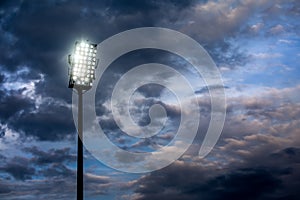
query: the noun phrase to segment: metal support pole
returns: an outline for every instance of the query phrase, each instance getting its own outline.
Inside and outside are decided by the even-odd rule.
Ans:
[[[83,184],[83,142],[82,144],[83,136],[83,99],[83,92],[82,88],[77,88],[78,96],[78,139],[77,166],[77,200],[83,200],[83,189],[84,191]]]

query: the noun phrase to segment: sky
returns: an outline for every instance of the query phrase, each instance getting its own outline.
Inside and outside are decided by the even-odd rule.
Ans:
[[[175,30],[187,35],[202,45],[216,65],[222,76],[226,98],[226,117],[220,138],[210,153],[202,159],[197,155],[210,122],[211,104],[208,91],[201,77],[186,60],[170,52],[156,49],[139,49],[118,57],[103,74],[96,89],[95,103],[98,122],[108,139],[117,147],[130,152],[153,152],[170,143],[175,136],[180,123],[180,117],[186,110],[180,110],[176,97],[169,89],[156,84],[148,84],[138,88],[131,97],[130,112],[134,121],[141,127],[150,123],[149,112],[151,105],[158,104],[165,108],[167,116],[165,124],[158,135],[148,138],[135,138],[125,133],[118,125],[109,104],[113,89],[121,76],[138,65],[149,63],[159,63],[167,65],[180,72],[196,90],[192,98],[201,111],[201,119],[192,123],[199,124],[197,134],[191,145],[180,158],[164,168],[146,173],[127,173],[107,166],[96,158],[88,151],[84,150],[84,195],[87,200],[101,199],[134,200],[162,199],[203,200],[237,199],[262,200],[300,199],[300,173],[300,2],[296,0],[225,0],[221,1],[205,0],[166,0],[162,1],[148,0],[105,0],[101,1],[57,0],[30,1],[2,0],[0,6],[0,199],[10,200],[53,199],[63,200],[76,199],[76,172],[77,134],[72,112],[72,91],[68,86],[68,67],[67,56],[72,53],[75,41],[88,40],[97,44],[114,35],[130,29],[145,27],[160,27]],[[165,76],[165,81],[173,81],[173,87],[184,92],[176,76]],[[128,161],[123,156],[106,152],[108,156],[114,156],[124,162]],[[141,73],[147,79],[153,78],[149,74]],[[129,167],[136,165],[135,161],[130,160]],[[168,150],[175,152],[181,150],[175,147]],[[189,132],[190,128],[187,124],[184,131]],[[220,86],[213,86],[216,90]]]

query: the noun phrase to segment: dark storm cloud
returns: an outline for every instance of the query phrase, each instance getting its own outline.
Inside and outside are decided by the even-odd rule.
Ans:
[[[202,187],[198,188],[193,186],[185,191],[186,192],[192,194],[194,193],[202,196],[206,196],[206,199],[232,199],[236,200],[241,199],[263,199],[270,198],[273,194],[273,192],[277,190],[280,185],[280,181],[275,177],[273,173],[269,172],[264,169],[257,169],[254,168],[250,169],[241,169],[222,176],[219,176],[209,181]]]
[[[9,200],[16,199],[50,199],[74,199],[76,192],[76,171],[68,167],[65,163],[75,162],[75,157],[70,152],[69,148],[57,149],[51,149],[47,151],[44,151],[35,147],[24,148],[25,152],[29,152],[32,156],[31,158],[21,157],[20,156],[11,158],[7,158],[1,159],[0,170],[1,175],[0,182],[0,198]],[[93,195],[98,194],[105,194],[111,183],[111,179],[106,176],[101,176],[90,173],[84,174],[85,186],[85,191],[88,193]],[[38,176],[39,177],[38,181],[32,178]],[[13,179],[3,175],[9,174]],[[3,180],[2,177],[6,177]]]
[[[3,95],[1,95],[0,104],[0,111],[1,109],[0,117],[1,121],[5,121],[15,116],[15,114],[20,113],[18,112],[23,111],[28,112],[34,108],[34,101],[31,99],[25,97],[20,93],[22,93],[22,89],[15,91],[10,91],[6,93],[3,92]],[[0,92],[1,94],[1,90]]]
[[[4,19],[2,23],[2,30],[16,39],[13,45],[3,44],[3,49],[7,49],[3,55],[2,63],[8,70],[17,70],[24,65],[30,66],[31,74],[36,74],[41,73],[45,74],[45,82],[37,85],[37,92],[47,95],[63,98],[69,98],[69,94],[66,87],[67,83],[66,78],[67,68],[66,57],[72,45],[72,41],[79,39],[83,36],[95,41],[100,41],[109,36],[115,33],[132,28],[144,26],[152,26],[159,25],[161,21],[171,21],[178,15],[172,12],[179,12],[190,9],[195,5],[196,1],[183,1],[172,0],[168,1],[121,1],[87,2],[77,3],[74,1],[50,1],[32,4],[26,1],[15,5],[13,9],[8,9],[9,16]],[[9,52],[14,52],[13,58]]]
[[[17,10],[9,10],[10,16],[6,18],[2,24],[3,30],[13,35],[17,40],[14,46],[17,52],[14,59],[10,59],[9,53],[3,54],[6,56],[7,66],[11,69],[17,67],[18,64],[10,65],[9,62],[15,60],[20,62],[30,64],[32,69],[36,69],[52,76],[59,72],[59,68],[62,67],[61,58],[66,55],[61,53],[69,49],[72,41],[79,38],[84,35],[92,37],[92,39],[97,36],[97,41],[104,39],[103,35],[126,29],[120,27],[121,23],[127,26],[126,30],[135,24],[140,24],[140,26],[145,26],[147,21],[160,20],[159,18],[147,17],[147,12],[157,13],[157,9],[153,10],[154,7],[158,9],[160,8],[165,11],[158,14],[161,15],[169,10],[163,9],[170,5],[174,5],[175,8],[181,9],[192,5],[188,0],[185,4],[180,1],[170,1],[162,3],[158,1],[119,1],[89,2],[78,3],[74,1],[53,1],[41,2],[33,4],[26,1],[16,5]],[[116,18],[115,11],[121,14]],[[130,9],[131,17],[126,14]],[[136,13],[140,13],[142,16],[136,16]]]
[[[236,12],[232,11],[226,2],[220,6],[205,1],[201,3],[194,1],[180,1],[174,0],[162,1],[124,1],[114,1],[86,2],[78,3],[75,1],[50,1],[31,4],[26,1],[14,4],[7,2],[3,4],[3,8],[7,8],[7,13],[1,24],[2,30],[6,35],[2,37],[6,42],[8,35],[16,41],[13,44],[3,43],[3,49],[6,49],[3,54],[2,64],[9,70],[15,70],[24,65],[29,65],[33,75],[34,74],[42,73],[46,74],[44,83],[38,84],[37,92],[47,95],[67,99],[71,98],[65,86],[67,85],[66,76],[67,71],[66,56],[69,52],[73,41],[82,37],[87,37],[96,42],[101,40],[113,34],[127,29],[144,26],[155,26],[173,24],[176,29],[176,22],[177,22],[189,28],[179,28],[186,33],[197,34],[197,38],[206,37],[213,37],[216,33],[220,35],[217,41],[219,45],[208,45],[210,52],[214,55],[214,59],[231,66],[241,63],[245,58],[242,52],[235,51],[223,38],[239,32],[240,24],[249,18],[250,13],[262,4],[265,7],[264,3],[259,4],[249,3],[237,6]],[[197,23],[189,26],[185,17]],[[212,8],[210,15],[205,15],[208,11],[204,8]],[[212,19],[221,26],[213,25]],[[225,23],[221,23],[223,19],[227,19]],[[228,15],[225,13],[228,9]],[[207,24],[208,19],[211,22]],[[224,16],[220,15],[224,12]],[[10,52],[14,52],[12,56]],[[225,11],[221,12],[223,8]],[[232,16],[232,23],[230,20]]]
[[[164,22],[174,23],[180,21],[178,13],[191,10],[196,6],[196,1],[184,1],[171,0],[167,1],[110,1],[92,2],[56,1],[37,2],[33,4],[27,1],[17,2],[4,2],[1,9],[6,11],[1,21],[1,48],[5,50],[1,55],[1,66],[12,73],[17,72],[26,66],[30,71],[17,79],[28,81],[42,79],[35,84],[35,93],[43,98],[50,97],[71,103],[71,91],[67,87],[67,68],[66,57],[76,39],[87,38],[94,42],[99,42],[116,33],[132,28],[147,26],[158,26]],[[42,104],[37,112],[31,114],[27,111],[32,105],[28,99],[11,96],[9,100],[10,104],[3,113],[5,119],[23,110],[23,112],[13,120],[9,122],[9,127],[20,132],[24,132],[27,136],[33,136],[40,140],[60,140],[74,130],[70,114],[70,110],[64,107],[54,106]],[[119,74],[134,66],[152,61],[164,63],[167,56],[160,52],[154,53],[150,51],[150,54],[133,56],[128,55],[123,61],[115,64],[110,71],[105,74],[108,79],[101,82],[104,86],[99,88],[97,93],[102,93],[99,100],[100,104],[109,97],[114,80],[119,78]],[[145,96],[154,95],[154,87],[147,90],[142,91]],[[102,113],[108,111],[102,108]],[[158,89],[155,95],[160,94]],[[41,79],[40,74],[45,76]]]
[[[48,97],[43,97],[35,92],[36,85],[43,81],[42,76],[34,77],[29,75],[30,71],[25,70],[15,73],[9,73],[8,71],[4,71],[6,78],[5,85],[0,86],[0,110],[1,108],[0,116],[0,120],[2,124],[7,126],[10,130],[16,131],[24,136],[31,136],[41,140],[50,140],[52,141],[66,138],[70,134],[75,132],[75,128],[73,124],[72,116],[70,106],[62,100],[61,101]],[[30,76],[35,79],[26,79]]]
[[[299,118],[300,120],[298,101],[293,102],[294,96],[298,94],[299,86],[293,88],[275,89],[267,90],[254,96],[231,96],[227,99],[231,108],[227,115],[227,119],[221,136],[213,151],[205,159],[198,159],[197,154],[202,141],[201,139],[196,139],[188,151],[178,161],[162,170],[154,172],[139,179],[135,185],[137,187],[132,199],[201,199],[210,200],[233,199],[269,200],[288,199],[294,200],[298,198],[300,194],[298,189],[300,185],[299,178],[300,170],[299,166],[300,160],[299,137]],[[199,104],[206,101],[202,98],[198,98]],[[249,113],[249,110],[254,111],[255,115]]]
[[[243,65],[250,60],[248,55],[232,44],[242,33],[249,37],[249,33],[243,30],[244,26],[251,31],[247,23],[256,12],[265,17],[263,22],[267,22],[269,11],[264,8],[274,9],[276,5],[275,1],[247,1],[243,3],[236,1],[215,1],[200,3],[193,1],[128,1],[114,1],[42,1],[0,1],[0,67],[14,74],[26,67],[30,71],[14,79],[0,74],[0,87],[6,82],[41,80],[35,84],[35,95],[31,98],[21,95],[22,90],[9,92],[0,89],[0,117],[9,128],[28,137],[33,137],[39,140],[57,141],[66,138],[75,132],[70,108],[67,103],[71,103],[71,90],[67,88],[67,70],[66,55],[70,53],[74,40],[85,38],[97,43],[114,34],[132,28],[147,26],[162,26],[179,30],[201,42],[212,56],[218,66],[224,65],[230,68]],[[141,199],[153,199],[153,197],[169,199],[222,199],[226,197],[233,199],[277,199],[273,196],[278,194],[278,199],[292,199],[296,197],[299,186],[299,150],[295,148],[284,149],[268,156],[265,152],[274,152],[274,146],[278,149],[278,144],[285,143],[285,139],[264,134],[265,132],[292,135],[290,139],[296,143],[299,133],[297,126],[298,121],[297,103],[275,109],[267,102],[236,99],[239,103],[230,107],[229,117],[221,140],[218,147],[223,147],[224,162],[239,157],[245,164],[229,164],[227,172],[218,171],[216,166],[204,168],[191,164],[182,165],[176,164],[161,171],[146,176],[137,182],[142,186],[136,190],[136,195]],[[44,151],[36,148],[28,148],[26,153],[32,154],[33,158],[1,159],[0,170],[21,181],[26,179],[26,183],[10,182],[6,180],[0,180],[0,199],[15,199],[21,196],[24,199],[73,199],[75,195],[75,172],[62,163],[75,161],[68,149]],[[144,55],[134,52],[121,62],[116,62],[106,74],[97,92],[97,101],[101,104],[108,99],[114,84],[121,74],[136,65],[155,61],[162,63],[169,58],[161,53]],[[96,194],[104,194],[103,189],[110,183],[107,177],[85,175],[86,180],[92,182],[87,187]],[[110,118],[102,122],[105,130],[111,130],[112,140],[122,138],[114,121]],[[158,97],[161,92],[160,88],[141,88],[145,97]],[[167,113],[175,118],[181,114],[176,106],[169,106]],[[289,13],[300,13],[296,5],[286,6],[290,11],[286,15],[276,14],[284,19]],[[102,105],[98,105],[97,115],[107,115],[111,112]],[[281,27],[274,24],[273,28],[268,36],[283,32]],[[133,143],[132,147],[152,145],[148,140]],[[209,113],[210,104],[203,101],[201,109]],[[54,98],[39,105],[37,95],[41,95],[41,99]],[[147,110],[143,110],[145,114],[141,120],[141,124],[147,124]],[[29,181],[36,174],[46,179],[35,181]],[[242,107],[249,111],[245,114],[233,115],[237,112],[243,111]],[[124,146],[132,145],[123,139]],[[263,161],[267,162],[262,166],[256,166]],[[151,106],[145,101],[142,105]],[[279,92],[278,96],[287,96]],[[39,74],[44,74],[43,80]],[[283,122],[289,122],[288,126]]]
[[[0,165],[0,170],[1,174],[6,173],[12,176],[15,179],[6,178],[4,179],[0,178],[0,186],[2,186],[0,190],[0,199],[17,199],[21,197],[23,199],[49,199],[47,198],[56,199],[72,199],[76,193],[76,172],[63,163],[66,163],[75,161],[74,157],[70,154],[69,149],[51,149],[46,152],[41,150],[36,147],[25,148],[25,152],[30,152],[33,156],[32,158],[16,157],[3,160]],[[109,177],[96,175],[91,173],[84,174],[85,186],[85,192],[94,195],[105,194],[111,185],[112,181]],[[34,176],[38,176],[40,180],[32,180]]]
[[[39,149],[35,146],[31,147],[29,147],[24,149],[25,151],[30,153],[34,156],[30,161],[37,165],[44,165],[56,163],[73,162],[76,160],[76,156],[71,154],[69,148],[59,149],[51,149],[47,151],[43,151]]]
[[[29,152],[34,157],[30,158],[22,157],[19,156],[11,158],[5,158],[4,156],[0,165],[0,170],[2,173],[4,172],[9,174],[17,180],[28,180],[32,179],[32,176],[39,175],[46,177],[52,177],[63,176],[67,177],[76,175],[75,173],[64,165],[64,163],[76,162],[76,157],[70,153],[70,149],[66,148],[62,149],[51,149],[47,151],[43,151],[34,146],[32,147],[28,147],[24,149],[25,152]]]
[[[49,104],[45,104],[40,105],[40,108],[35,111],[37,112],[22,112],[18,117],[10,120],[8,124],[11,129],[16,130],[30,137],[30,136],[36,139],[41,140],[55,141],[67,138],[69,136],[75,132],[75,129],[73,119],[71,112],[71,109],[66,106],[62,105]]]
[[[56,163],[52,164],[48,167],[40,172],[40,174],[47,178],[55,178],[60,177],[65,178],[69,177],[69,178],[73,176],[74,179],[75,177],[75,171],[72,170],[67,167],[61,163]]]
[[[5,78],[5,75],[1,73],[0,76],[0,85],[4,82]]]
[[[177,0],[170,0],[160,1],[150,0],[146,1],[132,0],[114,0],[110,1],[107,1],[107,5],[111,8],[121,13],[130,14],[128,13],[145,12],[154,11],[161,8],[165,8],[167,6],[172,6],[178,9],[183,9],[192,5],[197,1],[193,0],[189,0],[185,1]]]
[[[0,161],[3,162],[7,159],[6,158],[5,156],[0,154]]]
[[[5,184],[1,183],[0,182],[0,197],[1,195],[1,194],[10,193],[12,190],[13,189]],[[1,182],[1,178],[0,181]]]
[[[0,166],[0,170],[9,174],[17,180],[22,180],[31,179],[34,174],[35,174],[36,170],[31,166],[30,165],[29,159],[24,158],[20,157],[15,157],[3,165]]]
[[[0,193],[0,199],[13,200],[22,199],[26,200],[37,199],[56,199],[61,200],[70,199],[74,199],[76,195],[76,187],[74,178],[63,178],[57,177],[56,179],[50,180],[38,180],[40,181],[29,180],[25,182],[13,182],[6,180],[0,180],[5,186],[4,188],[7,192]]]
[[[47,95],[67,98],[68,96],[66,85],[67,81],[63,81],[67,78],[66,72],[67,64],[65,58],[71,45],[71,40],[79,39],[82,35],[83,29],[87,32],[92,32],[91,30],[95,21],[90,22],[90,26],[85,27],[84,25],[87,19],[80,15],[85,6],[70,2],[49,1],[47,2],[31,4],[28,2],[23,2],[16,6],[18,9],[2,24],[3,30],[17,38],[12,47],[5,45],[2,49],[7,49],[4,54],[0,54],[3,56],[2,63],[8,70],[17,70],[25,65],[29,66],[31,73],[41,73],[46,74],[45,79],[46,84],[40,83],[37,92]],[[15,52],[12,58],[11,52]]]
[[[298,176],[299,172],[299,149],[295,148],[289,148],[268,156],[268,162],[258,166],[248,164],[245,169],[241,164],[239,168],[231,167],[229,169],[217,170],[211,166],[208,168],[200,165],[178,162],[160,171],[154,172],[140,179],[136,184],[138,188],[135,190],[137,199],[198,199],[212,200],[231,199],[247,199],[251,200],[274,199],[297,199],[298,192],[292,190],[296,183],[299,187],[299,181],[295,180],[294,176]]]

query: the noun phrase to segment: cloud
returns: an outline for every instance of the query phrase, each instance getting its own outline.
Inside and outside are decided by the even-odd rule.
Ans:
[[[45,81],[44,76],[40,74],[36,76],[31,74],[31,70],[26,67],[14,73],[0,67],[0,68],[5,76],[4,83],[0,84],[0,93],[2,98],[0,100],[0,107],[2,112],[0,114],[0,122],[11,130],[16,132],[22,136],[31,137],[41,140],[52,140],[64,139],[73,132],[75,132],[71,112],[70,105],[64,100],[56,99],[52,97],[40,95],[37,91],[37,85]],[[59,131],[52,131],[55,129]]]
[[[94,174],[88,173],[86,173],[84,177],[86,186],[85,187],[87,191],[88,195],[88,196],[92,197],[102,195],[107,194],[109,190],[113,190],[112,189],[115,185],[109,176],[102,176]]]
[[[7,158],[1,155],[2,164],[0,166],[0,171],[4,172],[9,174],[17,180],[21,180],[23,181],[32,179],[33,176],[37,176],[39,174],[45,177],[49,177],[62,176],[60,175],[66,176],[70,176],[74,173],[63,164],[66,163],[76,162],[76,156],[72,155],[69,148],[57,149],[51,149],[47,151],[43,151],[39,149],[35,146],[32,147],[26,147],[23,152],[32,154],[32,157],[24,157],[16,156],[12,158]]]
[[[5,184],[1,183],[0,184],[0,197],[1,195],[1,194],[10,193],[12,190],[10,187]]]
[[[147,84],[149,85],[145,85],[139,88],[138,91],[140,93],[146,97],[159,97],[164,89],[165,88],[160,85],[156,84]]]
[[[276,6],[276,2],[268,0],[260,1],[245,1],[243,2],[227,0],[222,2],[210,1],[203,4],[198,4],[192,8],[189,12],[184,14],[185,20],[191,20],[193,23],[184,23],[180,30],[182,30],[193,35],[198,39],[206,43],[219,41],[229,37],[240,35],[245,27],[252,18],[254,16],[259,13],[263,15],[268,13],[270,8]],[[250,30],[254,32],[258,32],[262,28],[264,23],[259,22],[253,25],[252,25]],[[265,18],[261,20],[268,20]]]
[[[86,38],[97,43],[112,35],[131,28],[147,26],[162,26],[181,31],[199,41],[211,55],[217,65],[230,70],[244,67],[253,57],[257,59],[274,59],[281,55],[275,51],[270,53],[264,49],[251,53],[246,44],[256,45],[255,40],[267,40],[271,37],[284,37],[280,42],[286,42],[287,33],[296,33],[300,29],[295,26],[299,12],[298,1],[285,2],[280,0],[246,1],[241,2],[233,0],[219,1],[109,1],[100,2],[50,1],[34,4],[24,1],[2,1],[0,12],[0,47],[2,51],[0,58],[0,118],[2,126],[18,135],[23,142],[25,138],[32,140],[56,142],[72,138],[76,133],[71,110],[71,90],[67,88],[67,68],[66,55],[70,54],[74,41]],[[149,198],[154,195],[172,198],[190,199],[197,198],[220,199],[219,194],[233,198],[244,199],[242,193],[254,199],[272,199],[277,193],[280,198],[293,199],[299,185],[296,179],[298,173],[298,149],[293,146],[299,145],[299,88],[269,89],[261,93],[259,88],[249,91],[245,87],[238,93],[233,92],[236,78],[227,90],[228,98],[228,116],[222,137],[208,159],[200,163],[206,163],[207,169],[198,165],[197,157],[192,156],[201,143],[206,126],[200,129],[196,140],[189,151],[180,159],[185,161],[189,159],[196,163],[176,163],[163,171],[147,175],[135,182],[145,187],[138,188],[132,198]],[[75,161],[70,149],[43,150],[36,147],[26,148],[25,157],[0,157],[1,167],[0,194],[1,199],[16,199],[20,196],[24,199],[71,199],[75,197],[75,172],[69,164]],[[101,123],[111,139],[124,148],[142,149],[143,147],[160,145],[171,140],[181,112],[176,105],[164,104],[173,123],[168,124],[168,129],[152,141],[144,140],[135,141],[124,136],[118,128],[105,104],[114,85],[121,75],[134,66],[152,61],[173,65],[170,54],[145,50],[149,53],[132,52],[112,64],[99,84],[96,98],[98,105],[97,113],[101,118]],[[84,177],[92,183],[88,186],[93,195],[102,195],[110,190],[111,180],[107,177],[89,174]],[[145,86],[138,91],[147,98],[157,98],[166,91],[156,86]],[[210,102],[205,99],[198,98],[201,108],[201,125],[209,123]],[[139,119],[142,124],[148,124],[147,111],[136,107],[133,112],[144,111]],[[139,105],[147,108],[155,101],[148,101],[140,101]],[[174,68],[188,68],[179,59],[175,59],[178,65]],[[264,161],[266,165],[261,168],[256,166]],[[206,93],[206,89],[201,89],[197,92]],[[230,169],[216,170],[224,166]],[[269,186],[273,187],[274,195],[270,191]],[[249,194],[248,186],[254,190]],[[242,179],[249,180],[243,185]],[[23,148],[23,144],[14,148]],[[118,154],[121,159],[127,159]]]
[[[280,34],[284,32],[285,32],[285,31],[284,27],[280,24],[277,25],[273,27],[269,30],[269,33],[275,35]]]
[[[29,180],[25,182],[13,182],[6,180],[1,180],[1,183],[5,185],[3,193],[0,193],[0,197],[4,199],[11,200],[23,199],[27,200],[39,198],[37,199],[43,199],[52,198],[60,200],[70,199],[74,199],[76,195],[76,187],[74,183],[75,179],[74,180],[66,178],[62,179],[60,178],[50,180]]]
[[[217,85],[214,85],[210,86],[211,91],[212,90],[217,89],[215,90],[220,89],[226,89],[230,88],[227,86]],[[204,87],[200,89],[196,91],[195,90],[195,94],[208,93],[209,92],[209,88],[208,87]]]
[[[300,118],[298,106],[299,98],[297,97],[299,86],[291,88],[276,89],[266,88],[255,95],[242,95],[229,97],[229,103],[230,109],[227,116],[227,121],[220,139],[212,152],[204,159],[197,158],[197,150],[201,144],[201,140],[196,140],[188,152],[177,161],[171,165],[159,171],[153,172],[142,177],[132,186],[135,192],[132,196],[133,199],[204,199],[208,200],[229,199],[243,199],[260,200],[265,199],[276,200],[281,198],[286,199],[297,199],[299,193],[296,188],[300,186],[297,178],[300,172],[299,169],[300,153],[299,144],[299,120]]]
[[[35,174],[36,170],[31,166],[30,165],[29,159],[24,158],[20,157],[14,157],[8,162],[1,166],[0,165],[0,170],[5,172],[9,174],[17,180],[22,180],[31,179],[34,174]]]
[[[71,114],[71,110],[68,106],[56,105],[42,104],[39,109],[34,112],[24,112],[20,114],[17,118],[10,120],[8,126],[13,129],[25,134],[26,137],[32,137],[39,140],[46,141],[46,140],[51,141],[55,141],[65,139],[75,132],[75,126],[74,128],[73,118]]]
[[[296,199],[297,191],[291,191],[289,187],[296,183],[293,176],[300,172],[297,164],[300,156],[298,148],[287,148],[275,154],[268,154],[268,163],[264,163],[260,166],[255,166],[255,164],[241,165],[225,169],[215,170],[219,166],[207,167],[191,163],[177,162],[166,168],[160,171],[154,172],[141,178],[136,182],[135,187],[136,199],[197,199],[201,198],[209,200],[225,199],[275,199],[279,196],[283,198]],[[284,159],[277,158],[288,158],[289,162]],[[293,180],[293,182],[289,182],[285,179]]]
[[[0,199],[16,199],[20,198],[25,199],[40,198],[71,199],[75,197],[76,191],[76,171],[71,167],[76,161],[75,157],[68,148],[56,149],[49,149],[48,151],[44,151],[36,147],[29,147],[24,149],[24,153],[30,152],[31,156],[26,155],[26,157],[19,156],[11,158],[7,158],[3,156],[0,156],[1,163],[0,166],[0,186],[4,185],[0,190]],[[89,172],[84,174],[85,190],[91,196],[102,194],[102,195],[106,194],[108,190],[113,190],[115,184],[109,176],[102,176]]]
[[[44,165],[56,163],[72,162],[76,161],[76,156],[71,154],[70,149],[71,148],[55,149],[51,149],[47,151],[43,151],[39,149],[35,146],[31,146],[33,147],[28,147],[24,149],[25,151],[30,153],[34,156],[30,161],[35,164],[38,165]]]
[[[2,123],[11,118],[15,116],[15,114],[19,113],[22,111],[28,111],[34,108],[34,103],[32,100],[25,97],[21,94],[22,92],[22,90],[18,90],[20,91],[12,91],[9,93],[5,93],[0,100],[0,107],[1,111],[0,118],[2,122]]]
[[[253,56],[254,58],[263,59],[276,58],[281,57],[284,55],[277,53],[272,54],[268,53],[257,53],[253,54]]]
[[[2,31],[13,36],[15,42],[9,44],[3,43],[4,54],[2,56],[1,66],[12,73],[17,72],[27,67],[29,72],[21,77],[22,80],[36,80],[40,73],[45,78],[36,83],[34,93],[42,98],[50,97],[55,100],[60,100],[70,103],[71,99],[71,91],[67,87],[67,67],[66,58],[73,41],[84,35],[96,41],[100,41],[114,33],[131,28],[149,25],[161,25],[175,23],[172,27],[192,36],[196,34],[196,39],[208,43],[208,49],[213,56],[217,63],[224,63],[228,66],[242,65],[247,61],[247,56],[228,41],[222,39],[232,37],[239,32],[240,25],[249,19],[253,11],[259,8],[260,11],[269,6],[270,1],[237,3],[233,8],[230,1],[218,2],[203,2],[197,3],[193,1],[168,1],[160,2],[152,1],[140,3],[133,3],[129,1],[109,1],[98,3],[91,2],[79,5],[75,2],[65,1],[34,5],[24,2],[15,5],[11,4],[4,4],[9,7],[7,16],[1,23]],[[62,113],[70,113],[69,108],[42,104],[45,109],[40,109],[33,115],[26,110],[18,116],[14,115],[24,109],[32,109],[35,103],[25,97],[20,98],[15,95],[6,96],[7,100],[2,105],[10,103],[2,114],[5,119],[11,116],[17,117],[10,124],[10,128],[34,137],[40,140],[58,140],[62,139],[75,130],[70,115],[66,116]],[[106,74],[107,80],[102,81],[98,91],[101,95],[98,101],[102,104],[107,97],[115,80],[119,78],[119,74],[135,64],[145,63],[154,60],[164,61],[167,56],[159,52],[155,54],[151,53],[142,55],[138,53],[134,56],[127,55],[127,59],[114,63],[116,67],[112,67],[111,71]],[[160,88],[140,88],[143,95],[159,95]],[[55,113],[47,113],[48,110],[55,110]],[[194,23],[185,23],[186,19]],[[44,124],[45,119],[51,123]],[[183,24],[177,27],[178,22]],[[54,132],[53,127],[58,127]],[[2,82],[8,80],[3,78]],[[38,32],[36,27],[40,27]],[[51,31],[55,29],[55,34]]]
[[[45,177],[53,179],[61,177],[64,178],[73,177],[71,176],[75,177],[75,171],[72,170],[67,167],[61,163],[53,163],[48,167],[40,172],[38,173]]]
[[[250,27],[250,31],[256,34],[260,31],[261,31],[261,30],[264,26],[264,24],[262,23],[258,23],[256,24],[255,24]]]
[[[0,85],[4,82],[5,78],[5,75],[1,73],[0,76]]]

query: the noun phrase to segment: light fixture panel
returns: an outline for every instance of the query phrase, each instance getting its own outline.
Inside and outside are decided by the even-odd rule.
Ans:
[[[93,80],[95,80],[95,69],[97,66],[97,61],[96,57],[97,49],[97,45],[95,44],[90,43],[87,41],[83,41],[79,42],[76,42],[75,45],[74,53],[71,55],[69,55],[69,65],[70,63],[69,72],[69,87],[72,88],[77,85],[80,86],[85,86],[89,87],[93,85],[92,84]]]

